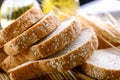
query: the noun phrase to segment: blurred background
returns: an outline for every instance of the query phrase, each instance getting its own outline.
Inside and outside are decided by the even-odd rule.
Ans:
[[[77,10],[79,9],[79,6],[89,2],[93,0],[0,0],[0,23],[3,28],[10,24],[12,22],[26,11],[32,7],[34,6],[38,6],[42,8],[40,9],[42,9],[44,14],[49,13],[47,12],[53,11],[59,16],[60,20],[65,20],[63,19],[67,18],[72,15],[75,15]]]
[[[82,5],[89,2],[94,1],[92,0],[78,0],[81,2],[81,6]],[[0,0],[0,6],[2,4],[3,0]],[[41,0],[37,0],[39,1]]]
[[[77,12],[78,14],[82,12],[86,14],[99,14],[109,12],[113,14],[114,16],[119,17],[120,15],[119,16],[120,8],[120,0],[0,0],[0,24],[3,28],[5,27],[13,21],[27,10],[33,6],[40,6],[45,14],[52,10],[53,11],[59,16],[60,20],[63,20],[72,15],[75,15]]]

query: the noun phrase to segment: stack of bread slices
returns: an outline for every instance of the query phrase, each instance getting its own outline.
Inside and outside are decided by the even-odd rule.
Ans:
[[[43,14],[40,8],[36,7],[33,7],[27,11],[13,22],[5,28],[0,31],[0,67],[9,74],[11,80],[26,80],[31,79],[41,74],[47,74],[55,72],[61,72],[69,70],[79,65],[79,68],[87,75],[88,75],[93,78],[107,80],[107,79],[111,80],[120,79],[120,73],[119,75],[120,70],[119,65],[120,67],[119,59],[120,61],[120,55],[118,50],[116,50],[120,47],[117,47],[117,49],[112,48],[101,50],[97,50],[99,45],[102,41],[98,41],[98,36],[101,36],[110,41],[115,44],[120,42],[118,35],[116,38],[115,34],[111,33],[111,28],[105,28],[98,25],[82,15],[77,16],[72,16],[64,21],[60,21],[57,16],[54,12],[50,12],[44,15]],[[113,38],[115,39],[110,39]]]

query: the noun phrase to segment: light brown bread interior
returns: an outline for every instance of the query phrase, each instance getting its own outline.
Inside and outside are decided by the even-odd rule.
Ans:
[[[7,56],[4,51],[3,48],[0,48],[0,65],[1,67],[1,62],[3,62],[3,61]]]

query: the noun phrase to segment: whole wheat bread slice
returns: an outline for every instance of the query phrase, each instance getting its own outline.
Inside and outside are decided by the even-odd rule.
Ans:
[[[83,62],[92,55],[94,50],[96,49],[98,45],[98,41],[96,36],[94,32],[90,29],[86,29],[82,30],[80,35],[72,42],[69,44],[62,50],[56,53],[55,55],[48,57],[48,59],[35,61],[31,61],[16,67],[10,70],[9,69],[10,76],[12,80],[22,80],[20,79],[25,80],[30,79],[34,77],[39,74],[41,74],[55,72],[60,71],[58,72],[65,71],[71,69],[76,66],[82,63]]]
[[[34,7],[32,8],[27,11],[13,22],[5,28],[1,30],[0,31],[0,48],[2,48],[6,42],[10,41],[11,40],[17,36],[30,27],[34,24],[39,20],[40,20],[43,15],[43,14],[40,8],[36,7]]]
[[[13,68],[25,62],[30,60],[34,60],[43,58],[48,57],[48,56],[53,54],[62,49],[68,44],[73,41],[76,37],[80,33],[82,28],[79,21],[74,17],[70,17],[72,18],[66,20],[62,22],[61,23],[58,28],[45,38],[42,40],[41,40],[36,44],[25,50],[19,54],[18,54],[14,56],[10,56],[6,58],[3,62],[1,66],[2,66],[2,70],[3,69],[6,71],[10,69],[11,68]]]
[[[88,59],[87,60],[81,67],[82,71],[91,77],[95,78],[99,80],[119,80],[120,78],[120,52],[113,48],[110,48],[106,49],[96,50],[94,54]]]
[[[14,55],[18,54],[33,44],[39,40],[50,34],[53,30],[55,30],[58,25],[59,25],[59,21],[57,15],[53,12],[49,12],[49,13],[45,15],[42,19],[30,28],[29,29],[25,31],[21,34],[16,37],[15,38],[4,45],[4,51],[9,55]]]

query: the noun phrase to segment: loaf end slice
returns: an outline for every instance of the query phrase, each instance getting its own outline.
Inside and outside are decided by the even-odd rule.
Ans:
[[[39,74],[49,73],[54,72],[58,72],[56,71],[60,72],[65,71],[71,69],[80,64],[81,64],[92,55],[94,51],[98,46],[98,41],[96,36],[94,32],[90,29],[85,29],[81,31],[81,35],[80,33],[79,35],[74,41],[69,44],[62,50],[51,56],[44,60],[32,61],[26,63],[16,67],[10,70],[9,71],[11,79],[16,80],[20,80],[20,79],[24,80],[33,78],[34,77]]]
[[[43,14],[40,8],[38,7],[33,7],[27,11],[13,22],[11,24],[4,28],[5,29],[0,30],[0,47],[1,49],[4,45],[6,43],[11,40],[17,36],[30,27],[34,24],[39,20],[40,20],[43,15]]]

